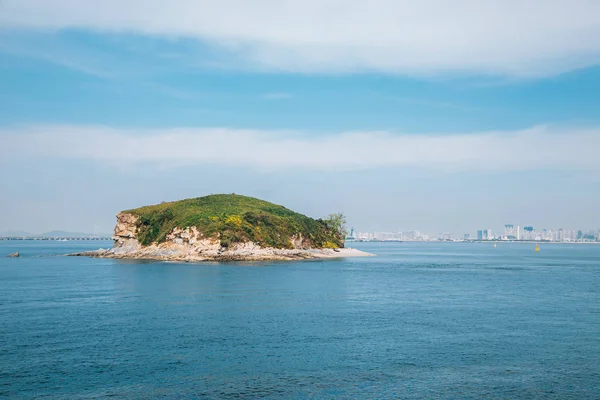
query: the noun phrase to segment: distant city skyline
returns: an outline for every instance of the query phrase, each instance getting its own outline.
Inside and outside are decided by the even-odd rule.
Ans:
[[[520,225],[506,224],[502,232],[491,229],[481,229],[477,230],[475,236],[470,233],[459,234],[452,232],[442,232],[434,234],[422,232],[414,229],[406,230],[375,231],[369,232],[357,230],[355,227],[351,227],[348,235],[350,239],[377,240],[395,240],[418,241],[441,240],[476,240],[481,241],[502,240],[545,241],[564,242],[587,241],[600,241],[600,228],[590,230],[562,228],[546,228],[536,229],[531,226],[520,227]]]
[[[400,229],[369,231],[362,231],[353,226],[348,225],[348,236],[360,239],[383,239],[416,240],[458,239],[479,240],[538,240],[561,241],[573,241],[587,239],[599,240],[600,229],[544,228],[536,228],[532,226],[523,226],[511,224],[505,224],[503,228],[495,230],[490,228],[476,230],[474,234],[470,232],[461,233],[449,232],[426,232],[416,229],[404,230]],[[0,231],[0,237],[89,237],[110,237],[113,233],[105,232],[72,232],[61,230],[56,230],[39,233],[33,233],[21,230],[13,230],[11,231]]]

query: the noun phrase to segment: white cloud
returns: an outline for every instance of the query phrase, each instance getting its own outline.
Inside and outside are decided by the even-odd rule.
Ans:
[[[3,0],[0,4],[0,25],[8,28],[43,29],[77,28],[105,32],[122,32],[149,35],[193,38],[211,43],[242,59],[235,66],[301,72],[339,72],[372,71],[407,74],[431,74],[445,72],[496,74],[510,76],[543,76],[598,64],[600,60],[600,0],[542,0],[534,1],[512,0],[372,0],[368,1],[348,0],[180,0],[176,1],[152,0],[114,0],[92,1],[70,0]]]
[[[473,170],[477,171],[514,170],[577,170],[600,171],[600,164],[597,160],[597,152],[600,147],[600,129],[559,130],[541,126],[518,131],[473,133],[467,134],[399,134],[388,132],[351,132],[323,135],[309,135],[296,132],[245,130],[221,128],[187,128],[156,130],[136,130],[83,126],[39,126],[0,130],[3,144],[1,154],[3,160],[53,158],[84,160],[120,166],[148,164],[163,168],[187,165],[222,165],[261,168],[285,168],[321,170],[338,169],[358,169],[384,167],[419,167],[452,171]]]

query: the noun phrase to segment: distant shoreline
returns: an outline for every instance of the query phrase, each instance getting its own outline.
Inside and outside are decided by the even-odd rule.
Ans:
[[[114,240],[110,237],[0,237],[0,241],[61,241],[111,241]]]
[[[345,243],[480,243],[517,244],[593,244],[600,245],[600,241],[569,241],[541,241],[529,240],[490,240],[484,241],[472,240],[350,240]],[[113,237],[0,237],[0,241],[113,241]]]

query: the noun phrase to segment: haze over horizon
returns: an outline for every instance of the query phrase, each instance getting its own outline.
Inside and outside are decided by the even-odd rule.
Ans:
[[[460,0],[450,5],[442,1],[290,1],[145,1],[5,0],[0,3],[0,181],[0,230],[48,231],[111,232],[119,210],[214,193],[237,193],[265,199],[316,218],[344,211],[350,225],[362,231],[417,229],[427,233],[451,232],[460,235],[484,228],[500,229],[506,223],[548,228],[599,229],[600,167],[600,2],[555,0],[543,4]]]

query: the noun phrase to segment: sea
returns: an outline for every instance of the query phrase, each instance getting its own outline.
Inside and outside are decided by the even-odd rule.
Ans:
[[[63,256],[69,253],[111,246],[111,242],[0,241],[0,398],[17,399],[487,399],[600,399],[600,245],[570,244],[542,244],[536,253],[534,244],[500,243],[495,247],[489,243],[353,243],[349,245],[378,255],[374,257],[289,262],[215,263],[199,264],[101,259]],[[5,258],[5,254],[20,251],[21,258]]]

